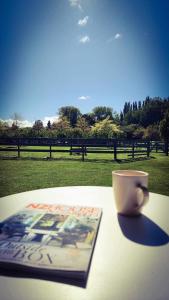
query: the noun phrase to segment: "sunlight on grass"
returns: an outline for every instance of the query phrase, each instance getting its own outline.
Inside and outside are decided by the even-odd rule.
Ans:
[[[119,169],[137,169],[146,171],[150,173],[149,186],[150,191],[167,195],[169,195],[169,157],[162,155],[155,154],[155,157],[150,159],[132,161],[130,160],[122,160],[117,162],[113,161],[113,155],[109,154],[88,154],[85,158],[85,162],[81,162],[81,156],[75,155],[70,156],[69,154],[57,153],[54,154],[55,159],[51,160],[43,159],[44,153],[36,153],[36,159],[30,159],[30,156],[20,159],[8,159],[0,161],[0,171],[1,175],[0,182],[0,196],[2,196],[34,189],[54,187],[65,186],[85,185],[96,186],[112,186],[112,170]]]

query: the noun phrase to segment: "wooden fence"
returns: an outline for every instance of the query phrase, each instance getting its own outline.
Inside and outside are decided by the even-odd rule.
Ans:
[[[119,154],[126,154],[130,157],[133,158],[142,156],[149,157],[152,151],[162,152],[168,155],[168,142],[155,142],[147,140],[138,140],[98,139],[86,139],[78,138],[74,139],[42,138],[0,138],[0,151],[9,152],[17,152],[17,157],[20,158],[22,152],[44,152],[49,153],[49,158],[52,158],[52,153],[56,152],[69,153],[70,155],[77,154],[81,155],[83,161],[85,160],[85,156],[89,153],[100,153],[104,154],[108,153],[113,155],[114,160],[117,160]],[[44,148],[38,148],[43,146],[47,146]],[[30,148],[31,145],[34,148]]]

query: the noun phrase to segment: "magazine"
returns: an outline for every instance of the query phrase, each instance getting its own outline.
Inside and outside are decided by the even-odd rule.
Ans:
[[[29,271],[42,272],[54,274],[64,277],[77,278],[85,279],[87,276],[93,251],[102,212],[101,208],[92,207],[72,206],[57,204],[52,204],[30,203],[22,210],[0,223],[0,262],[1,266],[5,267],[25,270]]]

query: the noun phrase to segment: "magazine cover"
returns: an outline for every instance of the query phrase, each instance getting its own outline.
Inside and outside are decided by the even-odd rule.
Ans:
[[[0,223],[0,262],[1,264],[10,266],[27,268],[36,271],[42,271],[56,273],[57,275],[75,277],[86,277],[88,271],[97,233],[102,212],[100,208],[92,207],[88,207],[46,204],[31,203],[24,209]]]

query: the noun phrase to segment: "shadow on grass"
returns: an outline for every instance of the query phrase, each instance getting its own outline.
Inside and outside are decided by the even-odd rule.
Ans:
[[[141,161],[145,161],[153,159],[157,159],[156,158],[151,156],[152,157],[143,157],[131,158],[121,159],[117,159],[116,162],[120,164],[132,162]]]
[[[153,159],[157,159],[156,158],[152,156],[150,157],[141,157],[133,158],[115,159],[117,160],[112,159],[92,158],[88,158],[86,155],[83,161],[81,156],[71,157],[73,156],[67,157],[47,157],[49,156],[41,157],[20,157],[20,158],[16,156],[2,156],[1,155],[0,160],[7,160],[32,161],[71,161],[91,163],[91,162],[100,163],[109,163],[111,162],[121,164],[130,163],[140,161],[145,161]]]
[[[53,158],[47,157],[20,157],[20,158],[16,156],[12,156],[8,157],[0,157],[0,160],[8,160],[29,161],[78,161],[80,160],[81,162],[81,158],[80,157],[78,158],[60,157],[51,157]]]

